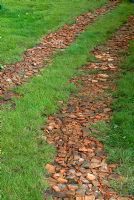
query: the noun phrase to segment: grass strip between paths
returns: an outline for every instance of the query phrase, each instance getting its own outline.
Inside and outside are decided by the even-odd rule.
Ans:
[[[76,73],[78,68],[93,58],[91,54],[89,56],[89,51],[90,51],[99,44],[104,43],[109,36],[121,25],[126,22],[129,15],[133,13],[133,7],[129,4],[123,3],[110,13],[103,16],[92,25],[86,32],[81,34],[74,44],[73,44],[63,52],[59,52],[54,58],[53,64],[43,70],[41,74],[34,78],[28,83],[18,89],[19,92],[25,96],[18,99],[14,99],[17,108],[12,110],[10,105],[4,107],[2,111],[3,122],[2,123],[2,147],[3,151],[2,168],[2,174],[3,200],[38,200],[42,199],[42,191],[47,186],[44,180],[44,170],[43,166],[53,158],[54,152],[54,148],[49,145],[41,139],[42,133],[40,129],[48,115],[57,112],[59,107],[58,102],[61,101],[67,101],[69,94],[75,90],[74,85],[68,84],[68,80]]]
[[[32,0],[18,1],[17,3],[13,0],[0,0],[0,6],[1,4],[0,11],[0,65],[3,66],[4,64],[11,63],[19,61],[22,57],[22,53],[28,48],[35,46],[39,41],[42,35],[46,35],[51,32],[56,30],[62,26],[66,23],[72,23],[76,17],[84,12],[92,11],[97,8],[103,6],[108,0],[91,1],[87,0],[73,0],[69,1],[63,0],[58,1],[48,0],[43,1],[39,0],[30,1]]]

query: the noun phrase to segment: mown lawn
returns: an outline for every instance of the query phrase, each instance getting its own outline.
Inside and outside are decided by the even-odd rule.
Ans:
[[[133,9],[128,3],[123,3],[113,11],[97,20],[95,23],[77,38],[76,42],[63,52],[58,53],[54,58],[53,62],[49,67],[44,69],[39,76],[32,78],[30,82],[21,87],[17,91],[23,95],[20,99],[14,99],[15,109],[14,108],[14,104],[4,106],[1,113],[3,117],[2,126],[2,140],[1,142],[3,151],[2,156],[2,200],[39,200],[43,199],[42,195],[43,191],[47,186],[44,177],[46,173],[43,166],[52,159],[54,154],[54,149],[44,141],[43,132],[41,132],[40,128],[44,123],[48,115],[52,114],[58,111],[59,107],[60,107],[58,102],[62,100],[62,101],[66,102],[71,92],[75,92],[75,88],[74,85],[68,83],[68,80],[76,73],[78,68],[92,59],[92,54],[89,55],[89,51],[93,50],[94,47],[106,41],[115,30],[126,21],[129,15],[133,13]]]
[[[18,1],[12,0],[0,0],[0,6],[1,4],[0,11],[0,65],[2,65],[18,61],[22,57],[22,53],[28,48],[33,46],[38,43],[41,36],[46,34],[59,28],[65,23],[72,23],[76,16],[84,12],[91,11],[105,4],[108,0],[97,0],[93,1],[85,0],[68,0],[70,1],[64,0],[33,0],[35,1],[27,0]]]

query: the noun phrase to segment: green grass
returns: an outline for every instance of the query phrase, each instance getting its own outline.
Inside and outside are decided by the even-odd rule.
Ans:
[[[132,41],[130,47],[129,51],[123,63],[121,64],[122,72],[118,81],[117,82],[117,90],[114,94],[114,98],[115,98],[113,105],[113,109],[114,111],[112,120],[110,125],[107,124],[103,122],[96,125],[98,130],[102,133],[97,135],[99,138],[106,146],[107,151],[109,155],[109,162],[116,163],[118,163],[120,166],[116,171],[121,175],[124,177],[122,181],[118,182],[116,181],[112,181],[112,185],[120,194],[127,195],[127,194],[134,195],[134,53],[134,41]]]
[[[98,0],[93,1],[85,0],[73,0],[69,1],[63,0],[44,0],[46,1],[38,0],[33,1],[29,0],[20,1],[8,0],[0,0],[0,5],[2,5],[0,11],[0,65],[2,65],[15,62],[21,59],[23,52],[28,48],[36,45],[39,41],[42,35],[45,35],[52,31],[56,30],[64,24],[73,22],[76,16],[77,16],[84,12],[91,11],[105,4],[108,0],[102,0],[98,1]]]
[[[119,161],[121,165],[121,166],[118,170],[119,173],[124,175],[125,177],[124,181],[120,184],[116,185],[119,191],[120,191],[124,194],[129,194],[134,195],[134,53],[134,41],[132,41],[130,46],[129,53],[121,67],[123,68],[122,73],[120,78],[117,83],[117,92],[113,95],[116,97],[115,101],[113,105],[114,110],[114,114],[111,126],[111,132],[108,144],[110,145],[110,150],[112,146],[111,156],[112,160],[113,161]]]
[[[30,82],[21,87],[16,90],[24,96],[19,99],[14,99],[16,106],[16,110],[12,109],[12,105],[8,105],[4,106],[1,114],[3,118],[2,125],[2,138],[1,143],[3,151],[2,157],[2,200],[42,200],[42,192],[47,186],[43,179],[46,174],[44,170],[44,165],[52,159],[54,151],[54,149],[41,139],[42,134],[40,128],[46,120],[48,115],[58,112],[59,106],[58,102],[62,100],[66,102],[70,93],[75,91],[74,85],[68,83],[68,80],[76,73],[78,68],[93,58],[89,51],[90,51],[99,44],[104,43],[116,29],[126,21],[129,15],[133,13],[133,9],[128,3],[122,3],[120,6],[110,13],[97,20],[93,25],[80,35],[76,42],[63,52],[58,53],[54,58],[53,62],[49,67],[44,69],[39,76],[32,78]]]

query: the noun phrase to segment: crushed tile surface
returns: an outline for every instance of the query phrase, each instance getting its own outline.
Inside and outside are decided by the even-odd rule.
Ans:
[[[134,199],[134,197],[120,197],[109,185],[111,179],[118,179],[119,181],[123,178],[121,177],[113,171],[118,166],[115,164],[107,164],[107,156],[105,152],[103,144],[93,137],[92,134],[95,131],[92,125],[102,120],[108,122],[109,122],[112,111],[110,107],[112,100],[111,96],[106,91],[115,89],[115,84],[113,81],[114,77],[119,71],[118,65],[121,60],[120,53],[123,49],[125,52],[128,48],[128,44],[131,39],[134,39],[134,17],[130,17],[127,23],[114,34],[112,38],[107,43],[105,46],[101,46],[95,49],[93,53],[97,59],[97,62],[89,63],[80,69],[84,74],[79,77],[76,77],[71,80],[79,89],[78,95],[72,94],[68,102],[67,106],[63,106],[61,112],[48,118],[48,122],[44,130],[45,135],[47,135],[47,141],[55,146],[57,150],[57,154],[53,163],[47,164],[46,168],[49,173],[48,182],[51,188],[45,191],[44,198],[48,200],[50,196],[55,200],[62,199],[69,200],[73,199],[80,200],[127,200]]]

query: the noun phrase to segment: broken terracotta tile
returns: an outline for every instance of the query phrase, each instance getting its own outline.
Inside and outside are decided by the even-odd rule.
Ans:
[[[115,87],[113,81],[113,73],[116,73],[119,60],[118,52],[122,46],[115,43],[122,44],[122,37],[125,42],[126,48],[129,41],[127,36],[132,25],[131,19],[125,26],[124,24],[125,29],[119,30],[119,37],[113,36],[106,45],[108,50],[102,49],[98,47],[93,52],[101,62],[99,63],[90,63],[81,69],[85,71],[95,69],[100,69],[102,74],[89,74],[87,73],[79,77],[72,78],[72,82],[78,86],[77,82],[80,80],[82,84],[76,98],[76,96],[72,94],[66,107],[62,109],[60,114],[49,117],[48,124],[54,126],[47,133],[47,138],[52,141],[57,149],[57,155],[54,162],[55,170],[52,170],[52,177],[48,181],[56,193],[54,197],[61,198],[65,198],[81,200],[89,199],[108,200],[127,200],[125,199],[120,199],[126,197],[118,197],[120,196],[109,187],[109,179],[120,179],[120,177],[112,172],[118,166],[115,164],[107,165],[107,156],[104,150],[104,145],[95,138],[91,136],[91,132],[97,131],[89,127],[95,123],[102,120],[108,122],[112,111],[110,107],[112,100],[113,99],[105,94],[105,89],[110,89],[114,90]],[[96,80],[98,76],[98,82],[92,82],[92,80]],[[114,71],[109,69],[114,66]],[[58,120],[58,116],[60,116],[60,121]],[[102,79],[106,81],[99,81]],[[57,128],[55,125],[57,123]]]

